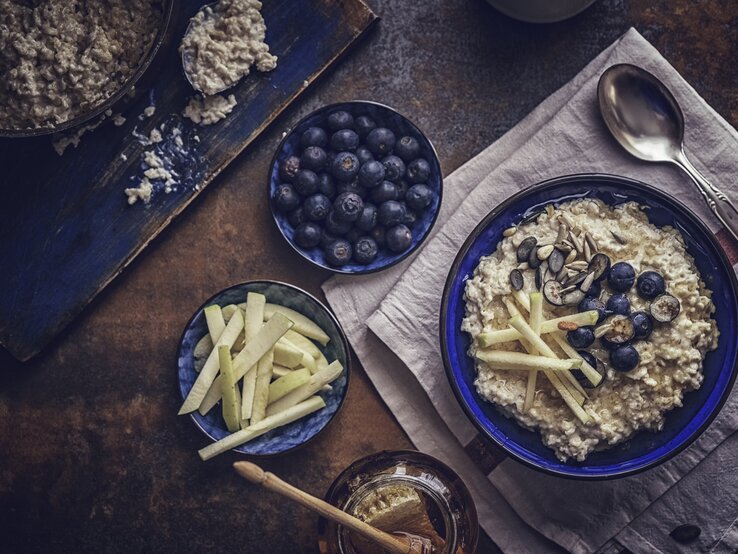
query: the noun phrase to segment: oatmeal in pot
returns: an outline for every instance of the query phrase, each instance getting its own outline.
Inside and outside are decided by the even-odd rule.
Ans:
[[[661,430],[666,412],[681,405],[684,394],[701,386],[704,354],[716,348],[719,334],[713,315],[712,292],[705,286],[680,233],[669,226],[659,228],[651,224],[640,206],[632,202],[611,208],[598,200],[583,199],[548,207],[539,216],[506,231],[495,252],[481,259],[465,290],[466,314],[461,328],[473,338],[469,354],[475,358],[477,377],[475,384],[479,394],[527,428],[540,431],[544,443],[562,460],[584,460],[590,453],[623,442],[640,429]]]
[[[162,20],[161,2],[154,0],[46,0],[34,1],[0,0],[0,129],[25,129],[55,126],[75,118],[103,102],[117,92],[133,74],[144,56],[149,52]]]

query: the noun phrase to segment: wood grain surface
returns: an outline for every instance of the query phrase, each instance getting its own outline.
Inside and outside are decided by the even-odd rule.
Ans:
[[[374,32],[290,108],[216,179],[207,194],[198,199],[32,363],[22,365],[7,354],[0,356],[0,528],[4,552],[188,552],[316,553],[316,518],[302,509],[252,487],[232,472],[233,453],[202,464],[195,451],[206,443],[189,419],[175,416],[179,403],[175,374],[176,344],[185,322],[204,298],[233,283],[263,277],[293,282],[320,296],[320,285],[329,275],[305,264],[285,246],[268,212],[264,175],[283,131],[312,109],[329,102],[358,98],[374,99],[393,106],[419,123],[437,147],[446,175],[491,143],[632,25],[649,39],[713,107],[734,125],[738,125],[738,72],[731,70],[738,55],[738,5],[717,0],[601,0],[572,20],[548,26],[527,25],[505,17],[480,0],[367,0],[382,19]],[[268,461],[262,466],[314,495],[322,495],[336,475],[354,459],[378,450],[412,447],[356,363],[346,403],[335,424],[312,444],[289,456]],[[482,553],[497,551],[488,539],[479,546]]]
[[[263,6],[270,51],[279,57],[277,68],[267,73],[253,72],[225,94],[233,94],[238,102],[230,116],[216,125],[198,126],[180,115],[194,92],[183,75],[177,46],[191,16],[206,2],[202,0],[177,1],[167,35],[156,58],[138,86],[136,99],[112,107],[127,119],[120,127],[109,118],[82,137],[78,147],[68,146],[61,156],[53,149],[50,136],[27,139],[8,139],[0,142],[0,165],[6,169],[1,187],[6,200],[0,207],[0,260],[13,270],[0,273],[0,289],[6,292],[0,299],[0,343],[22,361],[36,354],[151,242],[188,204],[301,93],[374,24],[376,17],[361,0],[272,0]],[[149,204],[128,205],[124,189],[137,186],[143,177],[143,151],[156,151],[169,169],[178,175],[174,189],[166,194],[163,181],[155,185],[155,193]],[[163,141],[150,145],[140,144],[153,130],[162,134]],[[143,109],[154,104],[155,112],[149,118]],[[178,147],[173,130],[177,128],[182,145]]]

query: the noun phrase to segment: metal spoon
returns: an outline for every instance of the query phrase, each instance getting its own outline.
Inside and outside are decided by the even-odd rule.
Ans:
[[[738,241],[738,210],[725,194],[707,180],[694,166],[685,155],[683,147],[684,131],[684,116],[675,98],[662,82],[649,72],[630,64],[616,64],[607,69],[600,78],[598,86],[598,96],[600,111],[607,126],[614,137],[629,153],[642,160],[652,162],[667,162],[675,164],[688,174],[697,186],[708,205],[718,218]]]

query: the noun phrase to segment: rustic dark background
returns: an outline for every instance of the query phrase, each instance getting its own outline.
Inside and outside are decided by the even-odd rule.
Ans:
[[[297,284],[318,295],[327,274],[304,263],[284,245],[269,215],[264,183],[267,166],[282,133],[301,116],[324,103],[359,98],[377,100],[393,106],[417,122],[434,142],[448,174],[505,132],[632,25],[636,27],[731,124],[738,125],[738,3],[721,0],[601,0],[570,21],[546,26],[525,24],[505,17],[481,0],[367,0],[382,20],[374,31],[330,73],[311,89],[220,176],[217,183],[146,250],[45,353],[25,365],[0,352],[0,550],[8,552],[57,551],[177,551],[316,552],[316,518],[271,494],[258,492],[235,476],[229,465],[238,457],[229,453],[205,465],[195,451],[207,443],[189,419],[175,416],[180,402],[175,381],[176,344],[184,324],[203,299],[232,283],[257,278],[275,278]],[[357,363],[345,407],[329,430],[303,450],[264,464],[287,480],[320,496],[338,472],[356,458],[381,449],[407,448],[411,446]],[[494,552],[496,547],[485,538],[479,552]]]

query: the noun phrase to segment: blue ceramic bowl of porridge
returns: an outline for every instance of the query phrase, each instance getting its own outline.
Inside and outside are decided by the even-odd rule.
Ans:
[[[299,420],[271,431],[234,449],[251,457],[270,456],[287,453],[311,441],[327,427],[342,407],[348,390],[349,372],[349,346],[341,326],[327,307],[307,292],[289,284],[264,280],[238,284],[221,291],[204,302],[198,309],[187,324],[180,341],[178,356],[178,386],[183,399],[187,396],[198,375],[195,365],[195,346],[208,331],[203,310],[208,306],[216,304],[222,307],[245,302],[247,293],[251,292],[263,294],[269,303],[277,304],[299,312],[315,322],[331,338],[326,347],[316,344],[329,361],[339,360],[345,370],[331,385],[331,391],[319,393],[326,403],[325,407]],[[214,442],[229,435],[222,414],[220,402],[204,416],[196,411],[189,415],[197,427]]]
[[[558,476],[583,479],[607,479],[631,475],[656,466],[687,448],[711,423],[727,400],[736,377],[738,353],[738,284],[731,265],[713,233],[687,208],[665,193],[638,181],[615,176],[593,174],[559,177],[521,191],[498,206],[481,222],[465,241],[452,266],[446,282],[441,309],[440,336],[446,373],[459,403],[482,434],[501,447],[511,457],[531,467]],[[505,229],[542,210],[546,204],[563,202],[580,198],[598,199],[611,207],[632,201],[644,206],[649,222],[657,227],[672,226],[681,233],[707,288],[711,289],[715,311],[713,315],[720,333],[717,349],[707,352],[703,362],[703,382],[699,389],[685,393],[682,405],[666,413],[663,428],[659,431],[640,430],[624,442],[591,453],[581,462],[570,459],[564,463],[558,459],[553,450],[544,445],[538,432],[527,429],[505,415],[479,394],[475,386],[476,372],[474,361],[468,354],[472,337],[460,329],[465,315],[464,289],[481,258],[495,251]]]
[[[306,116],[283,138],[273,158],[268,177],[268,191],[273,218],[282,235],[291,248],[310,263],[336,273],[347,274],[367,274],[386,269],[402,261],[419,248],[429,234],[436,221],[441,206],[443,189],[442,172],[436,151],[430,141],[414,123],[390,107],[370,101],[351,101],[324,106]],[[433,192],[430,204],[421,209],[411,210],[415,218],[412,222],[405,222],[411,233],[411,240],[402,251],[394,252],[380,243],[377,256],[368,263],[357,263],[354,255],[348,264],[338,266],[329,262],[324,243],[311,247],[300,246],[296,237],[296,226],[289,213],[279,209],[275,199],[278,188],[287,182],[280,174],[280,167],[287,158],[302,155],[301,138],[306,130],[312,127],[326,128],[328,116],[338,112],[347,112],[356,120],[363,115],[372,119],[377,126],[391,129],[398,141],[402,137],[408,136],[417,140],[419,151],[414,157],[424,159],[428,165],[427,179],[422,182]],[[405,205],[405,192],[398,192],[398,196],[379,200],[372,197],[378,187],[371,189],[362,187],[342,189],[346,184],[336,180],[335,190],[327,193],[332,204],[331,211],[335,210],[335,199],[341,191],[358,191],[362,196],[364,203],[374,204],[381,215],[381,205],[388,199],[398,201]],[[334,230],[332,238],[347,239],[356,251],[356,237],[373,236],[370,232],[358,231],[358,224],[347,232]],[[412,185],[406,175],[395,180],[399,190]],[[330,172],[326,168],[315,171],[319,177],[329,176]],[[322,229],[326,229],[326,220],[311,221]],[[391,225],[383,226],[377,223],[377,227],[390,231]],[[307,195],[302,197],[301,209],[305,207]],[[374,153],[374,160],[381,161],[382,155]],[[362,137],[359,147],[363,147],[368,140]],[[406,158],[408,173],[411,163],[410,158]],[[322,188],[309,194],[325,192]],[[356,183],[358,179],[354,178],[350,183]],[[397,153],[397,144],[392,152]],[[353,238],[351,232],[357,232]]]

